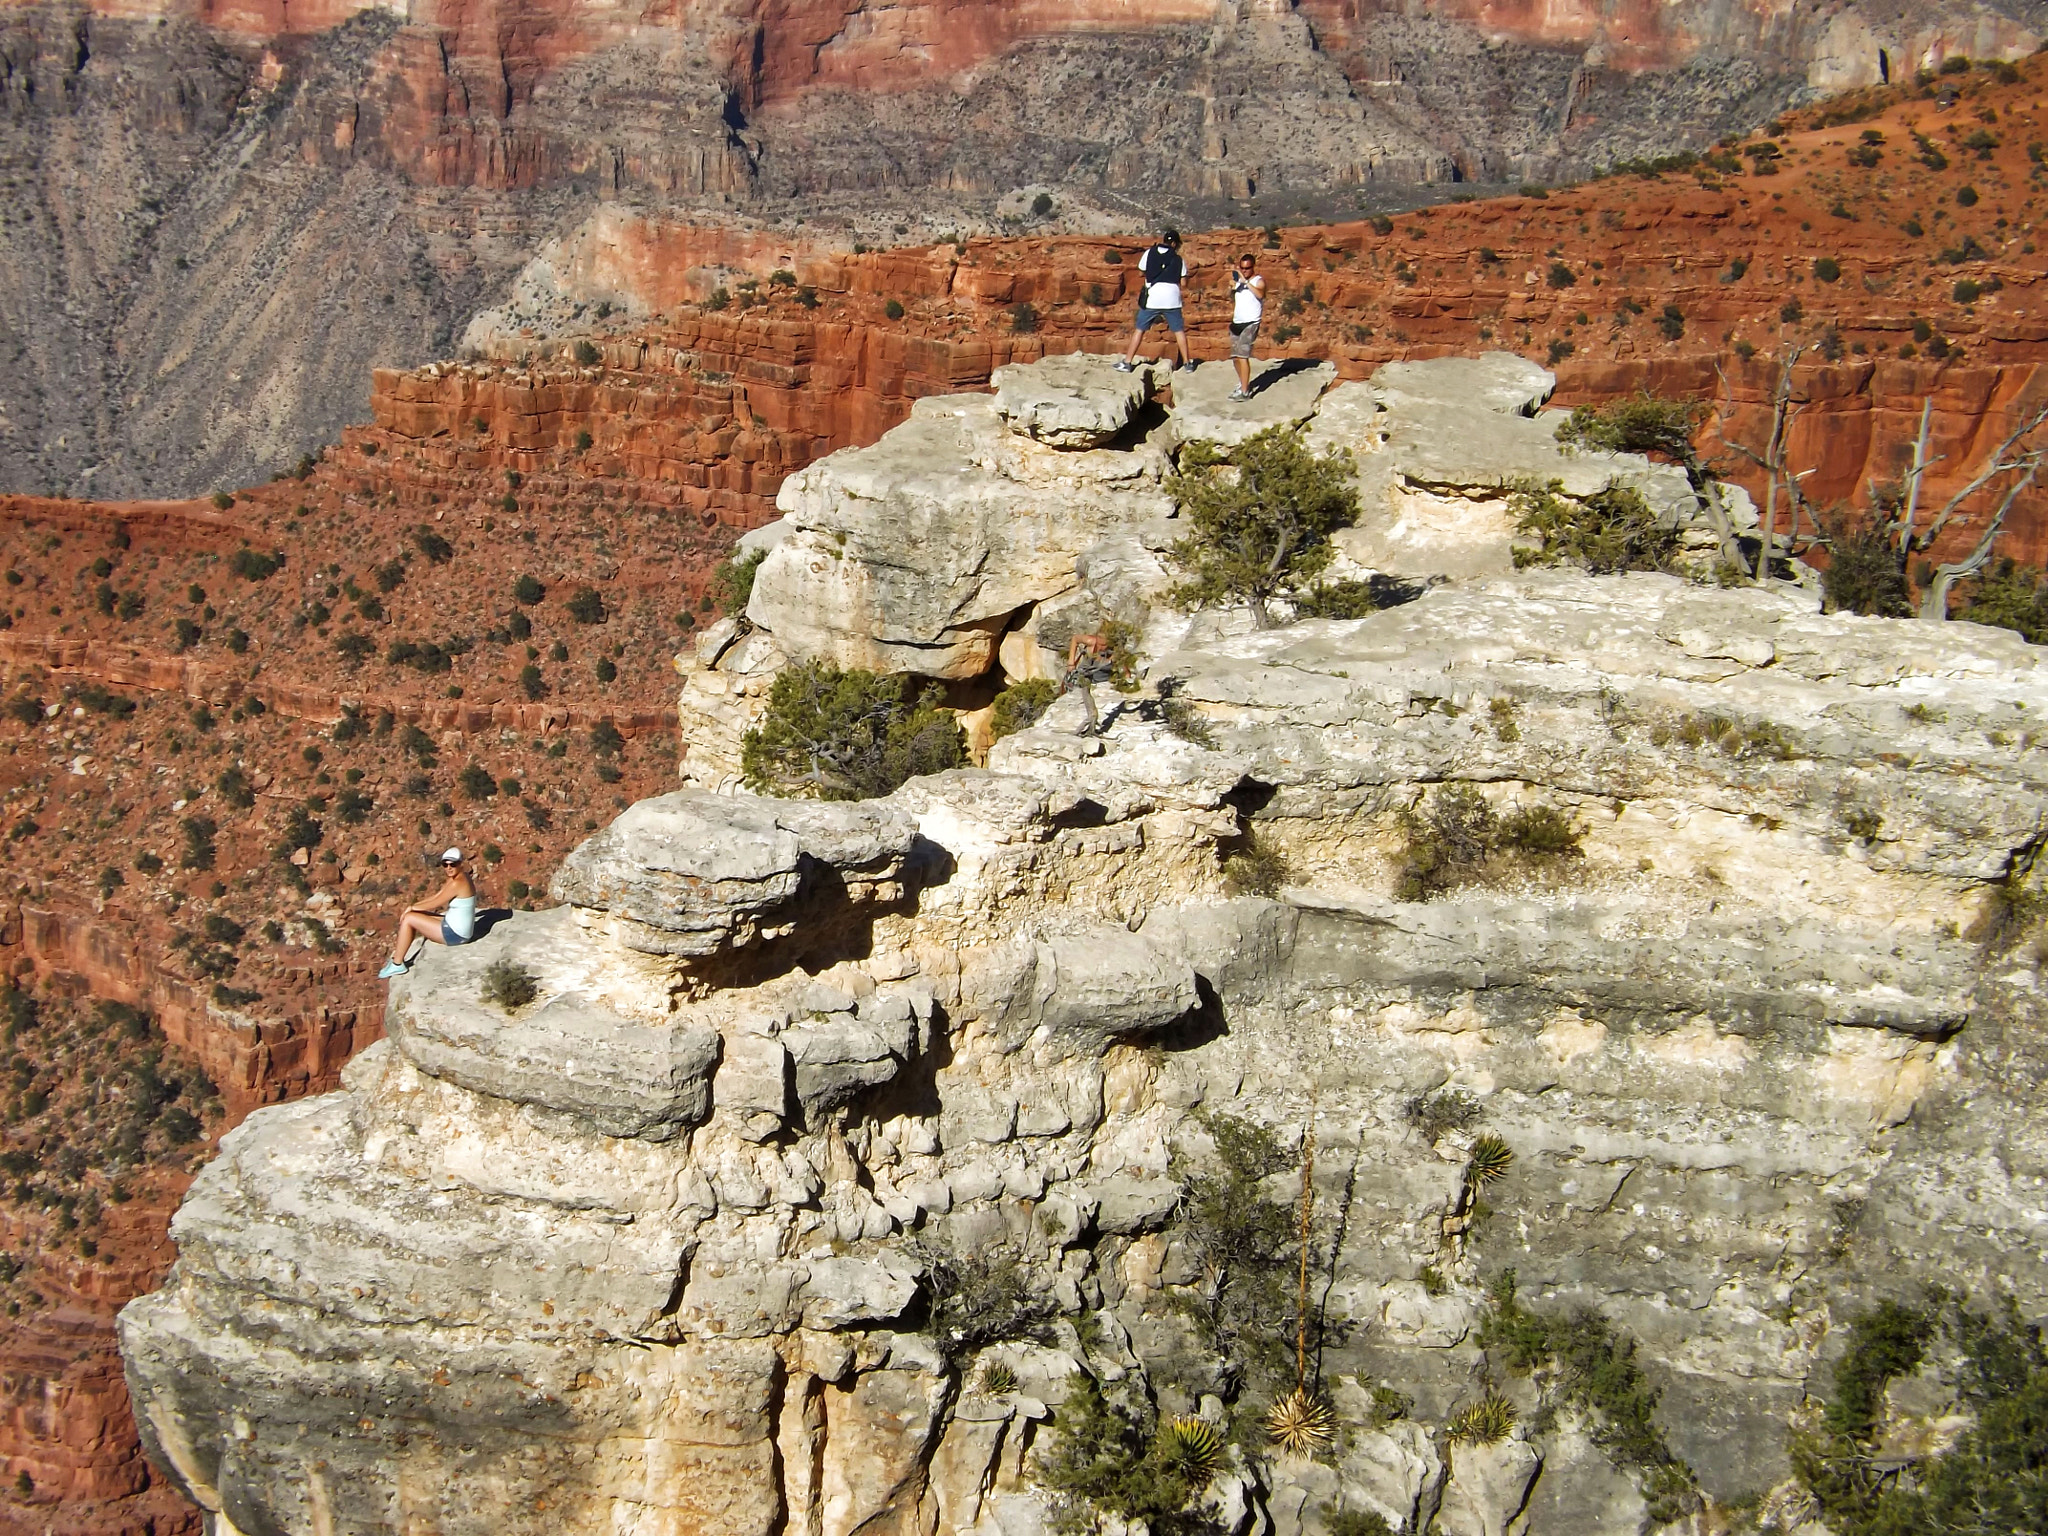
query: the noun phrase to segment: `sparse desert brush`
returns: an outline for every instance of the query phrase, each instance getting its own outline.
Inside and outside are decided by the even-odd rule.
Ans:
[[[1287,858],[1277,847],[1261,838],[1255,830],[1247,829],[1239,848],[1224,859],[1223,870],[1226,889],[1234,896],[1276,897],[1291,875]]]
[[[538,981],[532,972],[522,964],[508,957],[501,957],[486,966],[480,978],[479,993],[482,1000],[510,1014],[531,1003],[538,994]]]

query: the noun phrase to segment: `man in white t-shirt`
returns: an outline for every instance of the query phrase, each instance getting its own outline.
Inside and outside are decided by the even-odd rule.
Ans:
[[[1182,291],[1186,281],[1187,265],[1179,253],[1180,237],[1175,229],[1164,229],[1156,245],[1148,249],[1141,261],[1142,286],[1135,328],[1125,357],[1116,364],[1117,371],[1133,372],[1136,355],[1147,331],[1155,324],[1164,321],[1177,344],[1181,366],[1192,371],[1196,364],[1190,355],[1185,332]]]
[[[1250,399],[1250,363],[1263,312],[1264,279],[1256,273],[1256,257],[1249,252],[1240,256],[1232,273],[1231,357],[1240,383],[1230,399],[1241,401]]]

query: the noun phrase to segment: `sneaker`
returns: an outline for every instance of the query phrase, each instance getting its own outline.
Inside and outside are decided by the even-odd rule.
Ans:
[[[1233,390],[1229,396],[1229,400],[1235,402],[1245,402],[1250,400],[1251,396],[1241,388]]]
[[[1198,367],[1198,360],[1191,359],[1181,366],[1186,370],[1191,373]]]
[[[385,980],[407,973],[409,966],[401,962],[393,961],[387,961],[378,974],[378,979]]]
[[[1134,371],[1133,364],[1126,360],[1118,359],[1114,365],[1114,370],[1121,373],[1130,373]]]

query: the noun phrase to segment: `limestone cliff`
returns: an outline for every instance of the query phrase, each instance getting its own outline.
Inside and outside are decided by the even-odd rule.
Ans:
[[[1084,1375],[1223,1427],[1241,1389],[1188,1324],[1210,1293],[1184,1185],[1218,1160],[1222,1116],[1258,1123],[1314,1158],[1317,1382],[1346,1430],[1328,1456],[1297,1461],[1239,1427],[1203,1506],[1218,1531],[1320,1533],[1343,1510],[1442,1535],[1637,1533],[1652,1505],[1582,1418],[1531,1413],[1492,1443],[1453,1442],[1445,1423],[1502,1379],[1476,1339],[1488,1284],[1509,1266],[1538,1305],[1589,1304],[1639,1340],[1664,1435],[1706,1497],[1695,1531],[1783,1478],[1786,1423],[1824,1379],[1846,1310],[1931,1280],[2043,1309],[2040,991],[2033,964],[1977,938],[2030,869],[2048,805],[2034,734],[2048,698],[2040,654],[2001,630],[1822,615],[1806,586],[1727,589],[1674,576],[1515,569],[1503,487],[1528,475],[1635,486],[1689,545],[1712,544],[1674,473],[1640,459],[1563,457],[1540,416],[1544,371],[1503,356],[1388,367],[1367,384],[1299,371],[1237,405],[1216,368],[1171,380],[1074,358],[1004,370],[993,395],[929,398],[876,446],[832,455],[785,484],[748,618],[712,629],[685,665],[686,788],[636,804],[566,859],[548,911],[517,914],[393,983],[385,1040],[350,1063],[342,1092],[254,1113],[196,1182],[174,1225],[176,1270],[121,1318],[135,1414],[151,1453],[208,1513],[211,1532],[1039,1533],[1050,1516],[1042,1459]],[[1062,632],[1109,615],[1138,626],[1146,684],[1086,737],[1073,696],[966,768],[851,805],[721,794],[769,679],[790,660],[839,659],[948,679],[956,694],[1047,671]],[[1251,630],[1239,614],[1173,612],[1160,552],[1178,531],[1160,477],[1189,439],[1230,443],[1279,420],[1354,454],[1364,511],[1338,566],[1412,598],[1364,618]],[[1583,852],[1404,900],[1402,816],[1454,787],[1570,819]],[[1046,1311],[1016,1337],[958,1313],[963,1266],[1001,1261]],[[1465,1176],[1474,1126],[1418,1126],[1411,1099],[1455,1087],[1514,1158],[1477,1206]],[[1232,895],[1222,858],[1252,841],[1288,868],[1275,895]],[[525,968],[532,994],[504,990],[500,961]]]

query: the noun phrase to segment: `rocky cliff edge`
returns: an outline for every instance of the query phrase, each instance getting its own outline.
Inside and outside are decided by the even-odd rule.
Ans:
[[[1542,370],[1501,356],[1397,367],[1340,388],[1308,369],[1234,405],[1221,370],[1126,380],[1068,358],[1004,373],[994,395],[923,400],[903,428],[791,477],[744,625],[720,626],[684,663],[688,788],[639,803],[565,861],[551,911],[515,914],[392,983],[388,1039],[355,1058],[342,1092],[256,1113],[227,1139],[176,1218],[177,1269],[121,1318],[129,1379],[150,1454],[230,1533],[369,1531],[1038,1536],[1049,1517],[1034,1455],[1083,1372],[1223,1420],[1184,1321],[1206,1283],[1181,1200],[1223,1114],[1314,1144],[1322,1388],[1346,1431],[1319,1461],[1233,1448],[1205,1505],[1218,1530],[1315,1536],[1343,1509],[1449,1535],[1638,1532],[1652,1506],[1579,1419],[1531,1414],[1495,1444],[1453,1444],[1444,1422],[1501,1379],[1476,1340],[1488,1281],[1509,1265],[1536,1306],[1592,1305],[1638,1340],[1664,1434],[1709,1500],[1694,1529],[1783,1479],[1786,1424],[1824,1380],[1846,1311],[1929,1280],[2040,1312],[2047,1138],[2027,1107],[2044,1073],[2034,964],[1986,942],[2038,849],[2048,795],[2034,744],[2048,694],[2037,652],[2001,630],[1824,615],[1810,590],[1514,568],[1503,486],[1525,476],[1634,484],[1675,524],[1696,517],[1672,472],[1640,460],[1565,459],[1548,433]],[[935,677],[958,695],[1051,670],[1063,634],[1108,614],[1140,630],[1145,691],[1101,696],[1103,734],[1081,736],[1073,696],[966,768],[851,805],[732,793],[738,740],[780,666],[817,657]],[[1279,419],[1355,454],[1365,510],[1339,565],[1411,598],[1364,618],[1265,629],[1161,602],[1175,520],[1160,479],[1185,440],[1231,441]],[[1450,786],[1570,819],[1583,851],[1402,900],[1403,820]],[[1033,1337],[982,1343],[932,1325],[962,1256],[1001,1256],[1052,1309]],[[1465,1195],[1472,1126],[1417,1126],[1415,1098],[1462,1090],[1515,1159],[1478,1208]],[[1222,861],[1252,842],[1285,865],[1276,895],[1234,895]],[[486,985],[500,960],[525,968],[530,998]]]

